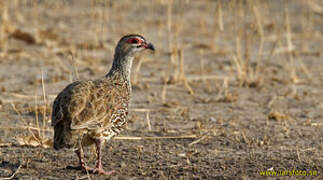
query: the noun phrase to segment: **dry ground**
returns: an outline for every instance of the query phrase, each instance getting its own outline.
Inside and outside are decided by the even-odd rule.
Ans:
[[[103,179],[259,179],[268,177],[259,175],[263,171],[298,170],[317,173],[309,179],[323,179],[323,61],[322,57],[323,37],[323,5],[320,1],[248,0],[216,1],[172,0],[131,0],[109,1],[97,0],[87,1],[66,0],[54,1],[32,0],[5,0],[0,2],[0,153],[0,176],[21,179],[76,179],[80,178]],[[128,128],[117,138],[107,144],[104,150],[103,164],[106,170],[116,170],[115,176],[107,177],[87,174],[64,168],[77,163],[77,158],[71,151],[57,152],[50,147],[52,134],[50,123],[51,104],[56,94],[71,81],[98,78],[104,76],[111,64],[114,47],[119,38],[128,33],[140,33],[156,45],[156,54],[145,53],[135,61],[132,74],[133,98]],[[88,160],[93,163],[94,159],[89,148]],[[303,175],[291,176],[281,177],[304,179]],[[269,176],[274,179],[279,176]]]

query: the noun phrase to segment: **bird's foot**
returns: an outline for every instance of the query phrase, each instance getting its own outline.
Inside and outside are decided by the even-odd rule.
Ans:
[[[102,167],[100,168],[92,168],[84,165],[80,165],[78,166],[68,166],[65,168],[69,169],[78,170],[82,170],[82,171],[91,173],[96,174],[110,175],[114,173],[115,172],[114,170],[110,171],[105,171]]]
[[[106,171],[102,168],[95,168],[91,170],[91,173],[97,174],[110,175],[116,172],[114,170],[110,171]]]

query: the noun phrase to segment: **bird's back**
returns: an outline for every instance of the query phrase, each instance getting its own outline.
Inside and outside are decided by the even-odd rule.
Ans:
[[[110,138],[119,133],[125,124],[128,112],[128,106],[130,98],[130,85],[125,81],[115,78],[109,77],[93,81],[78,81],[69,85],[58,95],[53,104],[52,123],[55,132],[54,139],[54,148],[59,149],[63,147],[71,148],[75,146],[78,141],[82,140],[84,135],[88,136],[93,139],[98,138]]]

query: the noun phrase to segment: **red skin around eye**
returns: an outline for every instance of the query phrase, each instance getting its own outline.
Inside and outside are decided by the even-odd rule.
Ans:
[[[137,38],[131,38],[126,41],[129,43],[135,43],[138,44],[136,43],[141,44],[142,42],[142,40]],[[136,41],[138,42],[135,42]]]

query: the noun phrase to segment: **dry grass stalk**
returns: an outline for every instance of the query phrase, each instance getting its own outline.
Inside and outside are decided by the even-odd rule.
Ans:
[[[250,143],[250,141],[246,134],[244,130],[241,132],[241,135],[243,139],[244,142],[249,145]]]
[[[38,111],[35,111],[35,116],[36,126],[38,130],[38,134],[35,136],[34,136],[37,140],[39,136],[40,138],[41,136],[41,129],[39,123]],[[37,110],[38,108],[38,101],[36,95],[35,97],[35,104]]]
[[[272,96],[268,102],[266,107],[269,108],[271,108],[274,103],[277,99],[278,98],[277,95],[274,95],[273,98]]]
[[[260,69],[259,63],[262,53],[262,42],[260,43],[260,47],[258,52],[258,56],[256,68],[252,67],[250,63],[250,55],[251,39],[247,38],[245,42],[246,44],[245,48],[244,49],[244,56],[242,56],[241,49],[241,37],[237,36],[236,41],[236,50],[235,55],[232,55],[233,64],[235,65],[235,68],[237,72],[236,76],[239,81],[240,86],[259,87],[262,85],[262,77],[260,73]]]
[[[5,6],[2,12],[1,21],[2,23],[0,25],[1,29],[0,30],[0,46],[4,54],[7,54],[8,50],[8,36],[6,34],[8,33],[9,29],[12,29],[10,22],[8,11],[8,6]]]
[[[200,28],[199,32],[203,34],[207,34],[206,20],[207,18],[206,19],[207,14],[206,16],[205,12],[202,13],[198,15],[200,16],[199,20]]]
[[[260,15],[258,8],[254,5],[253,6],[253,12],[256,19],[258,32],[261,37],[265,36],[264,35],[263,25],[262,24],[263,20]]]
[[[173,55],[173,52],[177,53],[176,52],[176,48],[173,47],[173,43],[172,26],[172,8],[173,0],[168,0],[167,9],[167,24],[168,40],[168,44],[169,52],[171,53],[170,60],[170,64],[174,64],[175,63],[175,59]]]
[[[136,112],[148,112],[157,111],[153,109],[141,108],[131,108],[133,109],[129,109],[129,111]]]
[[[79,76],[77,65],[77,61],[75,59],[73,54],[75,53],[70,52],[72,63],[74,72],[77,79],[78,81],[80,79]],[[73,80],[70,81],[73,82]]]
[[[221,97],[222,95],[220,94],[222,94],[226,95],[228,92],[228,81],[229,80],[225,79],[224,78],[222,88],[220,90],[218,94],[218,98],[217,99]]]
[[[11,105],[15,112],[19,115],[21,120],[22,120],[26,127],[27,125],[28,127],[28,123],[27,122],[20,112],[16,107],[15,104],[12,103]],[[36,138],[36,134],[32,131],[29,129],[28,130],[28,131],[32,136]]]
[[[15,102],[20,102],[28,100],[34,100],[35,98],[35,96],[26,95],[22,94],[14,93],[3,93],[3,94],[5,97],[12,96],[12,98],[5,98],[1,97],[1,101],[4,103],[8,103],[11,104]],[[47,97],[49,100],[53,100],[56,96],[57,95],[47,95]],[[30,109],[36,110],[40,109],[36,107]],[[36,96],[37,98],[41,98],[41,96]]]
[[[177,82],[182,81],[184,85],[188,90],[190,94],[194,94],[193,90],[192,89],[187,81],[185,77],[184,68],[184,62],[182,50],[178,49],[176,45],[174,46],[172,31],[172,10],[173,0],[168,0],[167,9],[167,20],[168,40],[168,44],[170,55],[169,69],[168,73],[169,75],[172,70],[174,70],[172,76],[169,80],[173,81],[173,84]],[[167,85],[165,83],[164,85],[162,95],[162,102],[165,102]],[[177,36],[180,30],[176,28],[176,31]],[[180,61],[175,61],[178,59]]]
[[[179,52],[180,68],[180,72],[178,80],[179,78],[182,82],[183,81],[184,84],[187,89],[192,96],[194,93],[193,89],[192,89],[187,80],[185,75],[184,68],[184,63],[183,52],[181,49]]]
[[[203,75],[203,77],[199,75],[197,76],[190,76],[186,77],[186,80],[189,82],[195,81],[212,80],[219,80],[228,79],[229,81],[233,81],[236,79],[232,77],[223,76],[219,75]],[[160,78],[143,78],[139,81],[144,82],[160,82]],[[169,82],[168,77],[166,79],[166,76],[163,76],[163,82],[165,83]]]
[[[290,26],[290,22],[288,12],[288,8],[286,8],[285,11],[285,17],[286,33],[286,38],[287,42],[288,52],[292,52],[294,48],[294,46],[292,42],[292,34]]]
[[[208,135],[205,135],[200,138],[190,143],[188,146],[191,146],[198,143],[207,138],[208,138]]]
[[[184,107],[178,106],[177,108],[173,108],[174,106],[171,105],[171,106],[168,107],[169,104],[172,104],[172,102],[167,103],[167,102],[161,104],[164,104],[166,107],[168,107],[168,108],[156,108],[157,109],[133,108],[133,109],[129,109],[129,111],[131,111],[131,112],[145,112],[146,113],[146,112],[161,112],[161,111],[164,111],[165,112],[173,111],[178,109],[183,109]],[[171,107],[170,109],[169,107]]]
[[[261,70],[260,66],[261,68],[260,64],[262,63],[260,63],[263,59],[262,60],[263,55],[264,39],[265,38],[261,37],[260,42],[260,43],[257,56],[257,62],[255,70],[256,75],[255,73],[256,78],[257,77],[260,77],[261,76],[260,72]]]
[[[265,38],[264,33],[264,24],[263,26],[264,19],[262,16],[258,3],[251,1],[247,1],[247,8],[252,12],[254,17],[255,23],[241,27],[240,22],[245,15],[245,5],[240,0],[239,3],[230,5],[235,6],[231,9],[238,9],[236,17],[238,17],[234,19],[234,26],[237,33],[235,44],[235,52],[232,56],[232,60],[235,67],[236,72],[236,76],[241,86],[256,87],[258,88],[262,86],[263,80],[263,76],[261,62],[262,62],[264,47]],[[251,61],[253,49],[256,38],[260,38],[258,52],[254,65]],[[257,32],[257,36],[253,33],[256,31]],[[244,46],[240,45],[244,42]]]
[[[46,148],[51,147],[51,140],[45,137],[45,132],[48,132],[48,129],[46,129],[46,120],[48,119],[47,114],[47,102],[45,86],[43,74],[43,71],[41,71],[42,79],[42,86],[43,100],[45,105],[40,108],[38,106],[38,96],[34,95],[35,105],[35,112],[34,110],[35,116],[35,121],[36,127],[29,127],[28,124],[17,108],[16,108],[14,104],[12,104],[12,107],[21,118],[21,119],[25,125],[26,126],[20,126],[15,128],[29,129],[27,131],[31,134],[27,136],[21,136],[16,139],[20,145],[24,145],[36,147],[39,146]],[[39,118],[39,113],[38,109],[42,109],[41,114],[42,112],[42,119],[43,117],[42,125],[40,125]],[[10,127],[7,128],[11,129]]]
[[[43,118],[43,125],[41,129],[42,129],[42,133],[41,137],[43,137],[44,139],[45,135],[45,131],[43,131],[46,127],[47,122],[45,121],[50,118],[48,118],[49,114],[48,113],[48,117],[46,113],[47,113],[47,106],[48,102],[46,96],[47,98],[46,93],[44,79],[43,70],[41,71],[42,75],[41,73],[42,90],[43,96],[43,101],[45,105],[41,107],[43,107],[43,114],[42,112]]]
[[[308,80],[312,80],[312,75],[308,69],[303,62],[299,59],[298,58],[298,62],[302,71],[303,71],[306,76]]]
[[[178,51],[178,54],[179,66],[180,64],[179,69],[179,73],[176,79],[179,81],[185,81],[186,77],[185,78],[184,63],[183,52],[180,48]]]
[[[150,137],[139,137],[131,136],[127,136],[121,137],[123,136],[114,137],[114,139],[121,140],[152,140],[169,139],[193,139],[198,137],[195,135],[183,135],[181,136],[166,136]]]
[[[187,89],[189,93],[189,94],[194,95],[194,91],[193,90],[186,79],[184,80],[184,84]]]
[[[167,28],[170,34],[171,31],[172,21],[172,8],[173,0],[168,0],[167,7]]]
[[[176,60],[178,60],[177,56],[178,58],[178,51],[177,47],[173,47],[170,54],[170,59],[168,65],[168,81],[166,82],[171,83],[176,83],[178,82],[179,72],[180,72],[178,66],[179,68],[179,62]]]
[[[6,95],[10,96],[14,96],[12,97],[16,98],[30,100],[34,99],[35,97],[38,98],[42,98],[42,96],[35,95],[35,96],[26,95],[17,93],[9,93]],[[53,99],[57,96],[55,95],[47,95],[47,98],[52,99]]]
[[[179,49],[175,51],[174,51],[171,56],[174,56],[174,59],[178,61],[175,61],[175,63],[169,63],[169,71],[173,71],[173,75],[172,73],[171,77],[167,76],[164,79],[164,83],[165,81],[163,92],[166,90],[166,84],[169,83],[183,83],[183,84],[190,94],[194,95],[194,92],[190,85],[189,84],[185,75],[184,62],[183,50]]]
[[[223,85],[219,92],[218,93],[216,100],[218,102],[234,102],[238,100],[238,94],[234,93],[229,93],[228,88],[228,79],[225,78],[223,81]]]
[[[39,131],[40,131],[39,128],[31,126],[13,126],[15,127],[9,126],[3,126],[1,127],[0,128],[1,129],[10,130],[14,129],[15,130],[26,130],[26,129],[30,131],[30,130]],[[52,129],[48,129],[46,128],[47,129],[42,129],[42,131],[49,132],[53,132],[53,131]]]
[[[146,112],[146,119],[149,132],[150,131],[152,131],[150,118],[149,117],[149,112]]]
[[[311,123],[311,126],[323,126],[323,123]]]
[[[296,152],[298,159],[298,161],[302,161],[300,157],[300,154],[298,145],[296,145]]]
[[[296,68],[293,55],[294,46],[292,42],[292,34],[290,26],[290,22],[288,12],[288,8],[286,8],[285,11],[285,18],[286,34],[287,46],[287,50],[289,62],[288,68],[290,75],[291,81],[296,84],[300,82],[299,77],[297,75]]]
[[[218,24],[220,31],[223,31],[224,30],[223,19],[222,4],[221,2],[223,1],[218,1],[218,6],[217,10],[218,14]]]
[[[20,164],[15,172],[9,177],[0,177],[1,180],[9,180],[14,179],[15,175],[18,173],[22,166],[22,164]]]
[[[166,82],[165,80],[164,82],[161,95],[161,100],[163,104],[166,103],[166,96],[168,84],[167,85],[168,79],[168,75],[166,78]]]
[[[242,66],[240,61],[239,61],[237,56],[235,55],[233,55],[232,58],[233,59],[235,66],[236,64],[237,77],[240,81],[240,79],[245,79],[245,75],[246,76],[243,70],[242,71]]]

